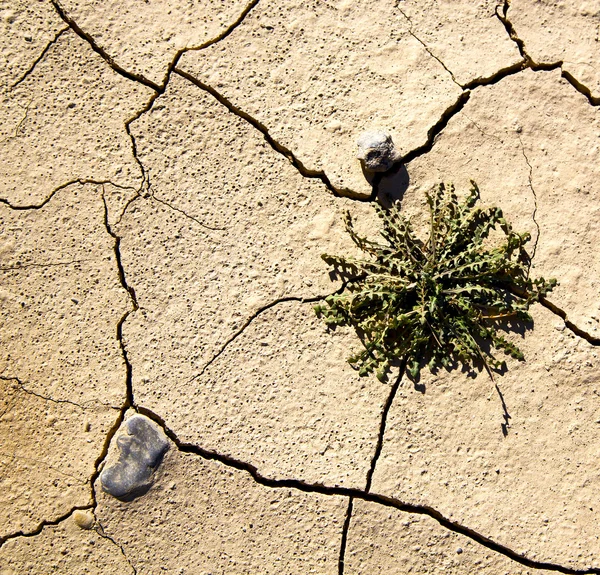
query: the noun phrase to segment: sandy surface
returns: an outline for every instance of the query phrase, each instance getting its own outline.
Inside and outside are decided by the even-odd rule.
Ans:
[[[13,0],[0,2],[0,149],[0,575],[63,573],[208,574],[501,574],[596,573],[600,568],[599,498],[600,382],[597,347],[600,343],[600,191],[598,187],[600,78],[597,69],[600,2],[426,0],[254,1]],[[465,192],[470,178],[478,182],[483,203],[500,206],[517,230],[531,233],[532,273],[560,280],[546,304],[533,307],[534,328],[514,336],[527,357],[492,382],[485,371],[471,378],[458,370],[424,375],[418,385],[359,376],[345,360],[361,343],[352,329],[327,330],[312,306],[343,286],[319,255],[357,253],[342,224],[348,209],[362,232],[373,234],[378,226],[370,201],[397,201],[419,226],[426,213],[423,193],[442,180]],[[391,133],[403,168],[377,178],[364,173],[356,156],[358,135],[376,128]],[[138,413],[152,421],[168,450],[155,458],[141,436],[127,435],[127,421]],[[117,464],[135,496],[116,498],[105,491],[102,472]],[[132,477],[136,474],[151,479],[138,490]]]

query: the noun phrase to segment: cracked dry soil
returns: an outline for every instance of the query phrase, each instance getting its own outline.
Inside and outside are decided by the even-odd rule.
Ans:
[[[598,71],[600,12],[599,2],[423,0],[254,1],[13,0],[1,2],[0,69],[0,298],[0,573],[271,574],[600,574],[600,379],[598,375],[600,194],[598,187],[600,75]],[[349,208],[366,234],[377,227],[369,202],[397,199],[418,225],[425,213],[423,191],[444,180],[464,189],[471,178],[478,182],[484,202],[500,206],[517,230],[532,233],[533,274],[559,278],[560,286],[533,309],[535,328],[518,337],[526,362],[509,361],[508,372],[493,385],[485,372],[471,378],[458,371],[425,376],[415,388],[397,371],[387,384],[357,376],[345,359],[359,341],[349,329],[329,333],[312,312],[312,304],[342,287],[318,256],[353,251],[340,217]],[[137,413],[149,418],[163,430],[170,445],[147,493],[123,502],[102,491],[101,472],[117,461],[124,422]],[[374,126],[391,131],[403,159],[395,171],[367,180],[354,157],[357,134]]]

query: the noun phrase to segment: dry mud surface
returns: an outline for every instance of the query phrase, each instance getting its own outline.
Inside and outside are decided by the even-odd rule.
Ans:
[[[338,574],[600,574],[600,380],[597,348],[600,343],[600,116],[600,2],[457,0],[302,0],[163,0],[1,0],[0,148],[0,574]],[[534,327],[519,339],[527,361],[509,360],[506,374],[491,382],[485,371],[472,378],[457,370],[424,375],[417,386],[402,378],[359,377],[345,359],[360,343],[352,329],[328,331],[311,307],[342,286],[319,255],[351,253],[354,248],[343,227],[343,212],[350,210],[363,231],[372,233],[378,225],[370,202],[396,200],[418,222],[426,212],[424,192],[440,181],[452,181],[464,192],[471,178],[478,182],[483,203],[499,205],[516,228],[532,234],[533,273],[561,282],[545,303],[533,307]],[[356,157],[358,135],[377,127],[393,134],[402,169],[376,178],[364,174]],[[118,499],[105,491],[109,475],[119,488]]]

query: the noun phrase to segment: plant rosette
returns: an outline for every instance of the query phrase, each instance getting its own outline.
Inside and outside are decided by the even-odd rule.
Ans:
[[[397,203],[388,210],[374,204],[383,226],[380,232],[384,243],[359,236],[355,231],[350,213],[345,214],[346,229],[356,246],[367,255],[367,259],[322,255],[323,259],[347,279],[343,291],[329,296],[314,311],[330,326],[353,326],[365,347],[347,360],[364,376],[375,371],[378,378],[383,381],[391,365],[403,361],[411,378],[417,378],[422,367],[427,364],[432,372],[441,366],[449,369],[462,363],[469,371],[482,364],[493,379],[492,371],[504,369],[506,364],[493,354],[498,350],[518,360],[524,360],[522,352],[499,331],[511,320],[524,324],[533,322],[528,307],[550,291],[558,283],[553,279],[530,279],[530,259],[524,248],[531,234],[514,232],[498,207],[478,207],[479,191],[475,182],[468,195],[460,203],[452,185],[441,184],[426,195],[430,218],[428,239],[422,241],[412,229],[410,220],[401,214]],[[500,240],[490,238],[491,230],[499,230]]]

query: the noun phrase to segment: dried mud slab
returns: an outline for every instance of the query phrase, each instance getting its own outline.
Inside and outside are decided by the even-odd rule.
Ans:
[[[6,542],[0,551],[0,561],[3,575],[46,575],[53,572],[68,574],[85,573],[89,575],[115,575],[134,574],[133,570],[119,547],[107,539],[102,537],[94,530],[85,530],[80,528],[71,516],[57,526],[45,527],[41,533],[35,537],[17,538]]]
[[[127,321],[125,329],[139,379],[149,376],[155,381],[191,378],[258,310],[282,297],[312,297],[332,293],[342,284],[330,280],[328,266],[319,258],[324,251],[335,253],[351,250],[352,243],[343,229],[342,208],[352,206],[352,202],[333,198],[320,181],[301,177],[284,156],[274,151],[251,125],[234,115],[204,91],[175,74],[165,95],[131,127],[139,147],[139,156],[149,173],[151,197],[133,202],[116,231],[122,237],[121,252],[128,283],[135,288],[141,310]],[[364,213],[367,223],[374,220],[370,206],[353,207]],[[143,353],[154,366],[149,372],[138,353]]]
[[[0,5],[1,31],[0,40],[0,91],[4,92],[17,82],[19,82],[61,31],[67,28],[58,16],[49,2],[33,2],[26,0],[1,0]]]
[[[139,575],[155,573],[157,564],[169,573],[260,573],[269,574],[292,573],[332,573],[336,569],[339,550],[339,539],[343,523],[346,504],[344,499],[281,489],[266,488],[256,483],[249,474],[226,467],[222,464],[170,449],[158,473],[157,482],[146,495],[130,503],[123,503],[105,494],[99,493],[96,515],[105,532],[119,544]]]
[[[55,520],[63,516],[76,506],[82,507],[92,503],[89,481],[94,471],[95,462],[102,450],[106,435],[118,416],[116,411],[100,405],[86,408],[65,401],[59,401],[34,394],[15,379],[1,377],[0,382],[0,435],[2,442],[0,449],[0,538],[17,533],[32,533],[42,522]]]
[[[159,86],[163,83],[169,66],[180,49],[199,47],[214,41],[223,34],[241,17],[251,0],[201,0],[192,2],[180,0],[171,0],[160,2],[136,2],[132,0],[63,0],[56,3],[66,16],[76,22],[77,26],[92,37],[97,45],[108,54],[117,65],[131,73],[141,76]]]
[[[383,448],[373,479],[373,491],[415,504],[433,507],[444,516],[530,559],[550,562],[577,569],[598,568],[600,541],[597,530],[597,515],[600,504],[597,482],[600,466],[597,462],[596,446],[600,440],[600,381],[596,348],[565,330],[559,318],[537,305],[534,311],[534,329],[525,333],[524,339],[514,338],[525,354],[526,362],[509,361],[508,373],[497,379],[508,413],[506,420],[500,397],[485,371],[473,379],[457,371],[440,371],[435,377],[423,370],[419,392],[407,382],[400,389],[389,414]],[[501,425],[508,422],[507,436],[502,433]]]
[[[0,359],[0,374],[17,377],[31,390],[56,400],[67,400],[83,405],[98,403],[120,407],[125,397],[125,366],[117,336],[117,324],[131,307],[127,294],[120,283],[114,249],[114,239],[108,233],[104,220],[104,207],[99,186],[73,186],[59,191],[42,209],[19,211],[0,204],[0,275],[1,279],[0,336],[2,352]]]
[[[127,352],[133,367],[133,386],[137,404],[156,411],[180,437],[248,458],[275,475],[293,475],[362,485],[375,440],[383,397],[389,389],[374,380],[360,380],[344,360],[351,346],[359,342],[351,335],[336,343],[315,316],[310,304],[285,305],[278,320],[279,304],[257,316],[242,335],[238,345],[210,376],[203,370],[258,312],[284,298],[307,298],[330,294],[341,284],[330,279],[328,266],[319,258],[322,252],[341,253],[352,251],[351,242],[342,228],[340,208],[352,202],[333,198],[323,186],[300,176],[290,163],[267,144],[260,133],[191,83],[175,75],[166,94],[157,101],[153,109],[132,126],[141,158],[149,173],[153,198],[133,202],[118,228],[128,283],[136,289],[140,310],[130,316],[124,326]],[[247,375],[239,371],[237,383],[230,375],[255,363],[260,357],[261,371],[250,390],[243,387]],[[299,390],[288,422],[278,411],[288,411],[289,395],[274,393],[280,385]],[[360,205],[364,223],[374,222],[371,207]],[[239,403],[230,413],[223,413],[223,405],[229,401]],[[262,406],[254,400],[257,395],[266,399]],[[283,362],[290,367],[287,374],[281,373]],[[274,384],[278,376],[288,383]],[[315,459],[315,449],[323,453]]]
[[[323,2],[318,1],[282,3],[272,0],[259,3],[227,38],[205,50],[185,53],[179,65],[181,69],[218,91],[234,105],[260,122],[277,142],[292,151],[308,171],[324,171],[336,189],[368,196],[372,191],[355,159],[357,137],[363,130],[381,128],[391,131],[399,151],[403,154],[425,142],[428,130],[457,99],[461,92],[451,76],[409,31],[409,21],[389,2],[375,0]]]
[[[477,89],[461,112],[451,120],[429,153],[407,165],[411,183],[402,200],[408,214],[425,214],[424,191],[441,181],[454,182],[459,191],[467,191],[471,178],[480,186],[483,204],[500,206],[516,231],[532,233],[533,240],[528,246],[529,254],[534,255],[532,275],[558,279],[560,285],[547,297],[567,314],[572,322],[594,336],[600,336],[600,297],[599,293],[600,259],[596,246],[600,237],[600,189],[597,182],[597,167],[600,161],[600,116],[598,111],[557,72],[525,71],[492,86]],[[382,187],[383,192],[397,197],[401,175],[387,180]]]
[[[448,0],[406,0],[397,3],[397,9],[405,15],[412,25],[412,31],[434,56],[439,59],[452,74],[456,82],[463,86],[473,81],[490,78],[500,71],[516,65],[523,60],[515,44],[509,37],[502,23],[495,15],[497,0],[487,0],[479,2]]]
[[[363,488],[377,442],[380,414],[390,388],[371,378],[360,378],[345,361],[351,349],[359,345],[358,340],[345,330],[330,334],[315,316],[311,304],[283,303],[257,317],[202,375],[190,381],[175,381],[159,392],[153,389],[135,391],[140,404],[162,414],[181,440],[251,463],[264,475],[271,477],[294,477],[309,481]]]
[[[597,2],[565,2],[550,0],[535,2],[524,0],[512,0],[507,15],[519,39],[523,41],[528,56],[536,63],[543,64],[562,63],[561,68],[589,91],[594,98],[600,98],[600,72],[596,66],[600,56],[599,33],[599,25],[600,9]]]
[[[481,545],[469,538],[446,529],[433,519],[427,516],[412,515],[364,501],[355,500],[345,555],[345,575],[402,575],[409,573],[416,575],[462,575],[474,573],[485,575],[550,575],[551,571],[526,568],[512,560]]]
[[[26,79],[0,100],[0,154],[12,160],[0,165],[0,197],[15,206],[37,206],[42,204],[56,188],[78,179],[104,181],[111,180],[114,184],[139,188],[142,176],[132,151],[132,143],[126,132],[124,124],[146,101],[152,93],[150,89],[122,77],[115,72],[84,42],[71,31],[62,35]]]

